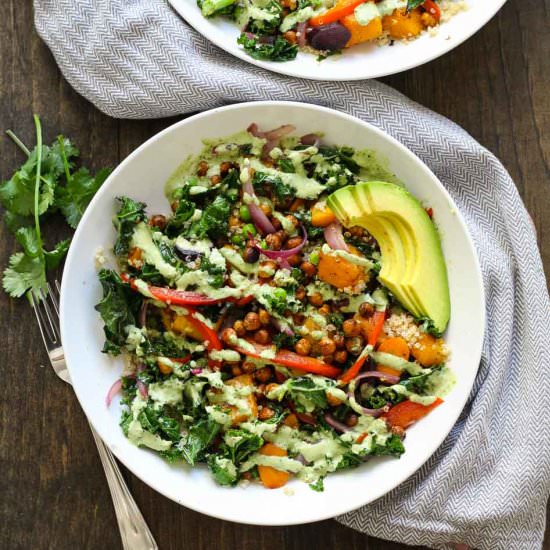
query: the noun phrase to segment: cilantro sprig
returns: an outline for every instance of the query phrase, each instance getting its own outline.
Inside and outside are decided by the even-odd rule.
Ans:
[[[41,221],[52,213],[61,212],[70,227],[75,229],[84,211],[92,198],[111,171],[103,168],[93,177],[87,169],[82,167],[75,171],[74,161],[79,155],[79,151],[67,138],[60,136],[49,146],[43,144],[41,123],[38,116],[34,115],[36,134],[36,147],[31,151],[10,129],[6,133],[28,158],[10,179],[0,184],[0,203],[5,209],[4,220],[9,230],[13,232],[22,250],[12,255],[4,272],[2,283],[5,291],[12,297],[20,297],[31,291],[46,293],[47,285],[46,272],[57,267],[68,251],[70,239],[61,240],[50,250],[45,247],[42,231]]]

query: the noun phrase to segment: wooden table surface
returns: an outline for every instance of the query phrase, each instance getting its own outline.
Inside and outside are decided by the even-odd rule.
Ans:
[[[93,441],[83,414],[71,389],[56,378],[52,369],[39,367],[47,361],[30,308],[22,301],[13,301],[0,291],[1,388],[0,393],[0,462],[2,474],[0,501],[0,548],[8,550],[23,549],[119,549],[120,542],[111,500]],[[442,58],[417,69],[383,80],[412,98],[455,121],[500,158],[513,177],[535,223],[547,275],[550,267],[550,0],[509,0],[499,14],[470,40]],[[61,76],[50,53],[33,30],[32,0],[5,0],[0,3],[0,130],[12,128],[29,144],[34,143],[32,112],[41,114],[47,141],[62,133],[71,137],[81,149],[83,158],[91,167],[116,166],[130,151],[176,119],[151,121],[120,121],[105,116],[72,90]],[[185,509],[154,492],[125,470],[127,482],[162,550],[177,549],[262,550],[328,548],[397,550],[407,547],[367,537],[331,521],[289,528],[260,528],[219,521]],[[0,138],[0,179],[7,179],[22,160],[20,152],[3,134]],[[16,245],[2,224],[0,228],[0,264],[3,268]]]

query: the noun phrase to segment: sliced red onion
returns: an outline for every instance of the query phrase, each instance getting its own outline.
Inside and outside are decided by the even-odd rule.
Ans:
[[[198,368],[194,368],[190,370],[191,374],[196,375],[200,374],[201,373],[203,369],[199,367]]]
[[[255,202],[251,202],[247,206],[255,227],[264,234],[274,233],[276,231],[273,225],[267,216]],[[250,178],[242,185],[243,192],[249,194],[252,198],[256,198],[256,196]]]
[[[145,364],[141,363],[138,363],[136,370],[138,373],[143,372],[147,368]]]
[[[359,375],[349,383],[351,384],[354,382],[357,388],[357,382],[364,379],[369,378],[377,378],[385,380],[391,384],[397,384],[401,378],[397,376],[376,371],[368,371]]]
[[[122,379],[117,379],[110,388],[105,399],[107,407],[109,407],[111,403],[114,396],[120,392],[122,387]]]
[[[349,251],[349,246],[345,243],[342,232],[342,225],[336,221],[324,228],[324,236],[327,243],[333,250],[340,250]]]
[[[147,312],[148,306],[148,302],[149,301],[145,300],[142,303],[138,316],[138,325],[141,329],[142,328],[146,326]]]
[[[311,133],[312,134],[307,134],[303,136],[300,138],[300,142],[302,145],[313,146],[317,147],[320,143],[320,139],[318,135]]]
[[[337,431],[341,433],[349,431],[349,427],[333,418],[329,413],[325,413],[324,418],[327,423]]]
[[[306,21],[298,23],[296,29],[297,41],[298,47],[303,48],[306,44],[306,39],[307,21]]]
[[[149,398],[148,397],[148,389],[146,385],[139,379],[137,379],[137,387],[139,391],[141,396],[145,399]]]
[[[358,403],[357,402],[357,406],[361,409],[363,414],[375,417],[379,416],[388,410],[387,405],[377,409],[372,409],[364,407]],[[355,398],[353,394],[353,392],[349,392],[347,396],[348,396],[348,399]]]
[[[267,139],[262,151],[262,156],[264,157],[268,156],[272,149],[277,146],[280,139],[286,135],[294,131],[295,127],[291,125],[283,125],[270,131],[264,132],[260,131],[256,123],[252,123],[247,129],[247,131],[256,137],[263,139]]]
[[[264,255],[271,259],[285,259],[290,257],[296,254],[306,245],[308,241],[307,232],[303,225],[301,227],[303,235],[303,239],[301,243],[295,247],[290,249],[282,250],[276,250],[262,249],[256,242],[254,246]]]

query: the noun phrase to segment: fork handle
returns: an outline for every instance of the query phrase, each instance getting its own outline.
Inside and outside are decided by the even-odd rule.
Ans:
[[[158,550],[158,547],[140,511],[128,489],[123,477],[113,455],[103,442],[90,423],[91,429],[99,454],[105,473],[110,490],[124,550]]]

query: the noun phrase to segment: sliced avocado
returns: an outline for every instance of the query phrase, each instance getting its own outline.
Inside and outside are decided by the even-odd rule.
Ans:
[[[328,205],[342,224],[347,227],[358,225],[367,229],[374,237],[380,246],[382,257],[382,269],[378,278],[415,317],[427,317],[432,320],[436,329],[443,332],[448,324],[450,313],[450,299],[446,266],[437,229],[419,201],[403,187],[388,182],[372,181],[342,188],[333,193],[327,200]]]

